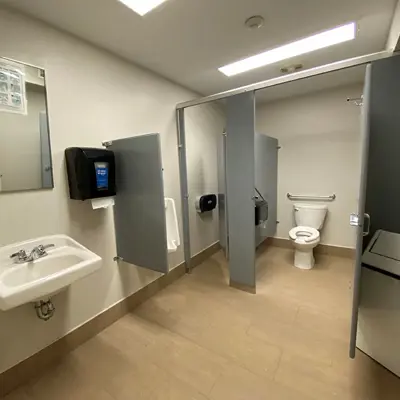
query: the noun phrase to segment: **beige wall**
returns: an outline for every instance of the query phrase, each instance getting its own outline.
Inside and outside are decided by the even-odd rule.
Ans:
[[[345,101],[347,97],[359,97],[362,92],[362,84],[351,86],[338,88],[295,97],[271,103],[261,104],[257,109],[256,115],[258,132],[278,138],[280,145],[278,168],[278,221],[277,237],[288,238],[288,232],[293,226],[293,202],[288,200],[286,196],[287,192],[298,194],[328,195],[335,193],[338,199],[328,204],[329,212],[321,237],[321,243],[346,247],[355,247],[355,231],[349,224],[349,214],[357,211],[360,171],[360,118],[361,108]]]
[[[34,353],[155,279],[160,275],[123,263],[119,266],[111,260],[116,254],[112,210],[92,210],[89,203],[69,200],[64,161],[64,148],[71,146],[100,146],[103,140],[126,137],[149,132],[160,132],[161,136],[166,196],[174,198],[179,211],[180,203],[175,115],[175,104],[193,98],[195,94],[74,38],[27,18],[0,10],[0,36],[8,39],[0,41],[0,55],[41,66],[46,69],[50,127],[54,172],[55,190],[0,195],[0,245],[39,236],[60,233],[68,234],[104,258],[101,271],[78,282],[54,298],[57,313],[48,323],[38,320],[31,305],[22,306],[9,312],[0,312],[0,373]],[[191,123],[190,135],[213,135],[220,130],[221,124],[219,110],[210,105],[194,110],[190,117]],[[215,241],[213,236],[208,239],[195,237],[196,249],[200,250]],[[170,265],[174,266],[183,260],[182,245],[177,253],[170,256]],[[211,118],[207,131],[202,132],[206,118]],[[205,164],[207,160],[203,146],[199,146]],[[194,145],[196,139],[190,138]]]
[[[0,173],[2,177],[1,191],[9,191],[25,189],[34,189],[42,187],[41,170],[41,156],[39,114],[46,110],[44,92],[29,90],[29,87],[26,88],[27,104],[27,115],[18,114],[9,112],[0,112]]]

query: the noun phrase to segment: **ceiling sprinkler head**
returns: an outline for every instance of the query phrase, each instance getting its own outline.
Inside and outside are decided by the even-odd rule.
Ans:
[[[261,28],[264,24],[264,19],[263,17],[259,15],[255,15],[248,18],[245,22],[245,26],[250,29],[257,29]]]

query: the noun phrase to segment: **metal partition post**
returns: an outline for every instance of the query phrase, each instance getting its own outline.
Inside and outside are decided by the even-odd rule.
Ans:
[[[189,274],[192,270],[191,263],[190,233],[189,210],[189,203],[188,180],[187,171],[186,148],[185,123],[184,116],[184,109],[176,109],[177,132],[177,136],[179,160],[180,187],[181,193],[183,235],[184,257],[186,266],[186,270]]]
[[[231,286],[254,293],[256,289],[255,272],[255,207],[254,198],[255,176],[255,92],[241,94],[227,99],[226,170],[226,186],[229,247],[229,269]]]

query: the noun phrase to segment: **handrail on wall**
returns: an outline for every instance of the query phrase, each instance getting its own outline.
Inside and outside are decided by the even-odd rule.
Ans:
[[[290,200],[299,200],[318,201],[334,201],[336,198],[336,194],[335,194],[328,196],[314,196],[300,195],[296,195],[289,193],[287,193],[287,198]]]

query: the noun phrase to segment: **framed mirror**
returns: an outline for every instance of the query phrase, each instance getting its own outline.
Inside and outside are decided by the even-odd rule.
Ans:
[[[0,193],[50,188],[54,188],[47,104],[45,71],[40,68],[0,57]]]

